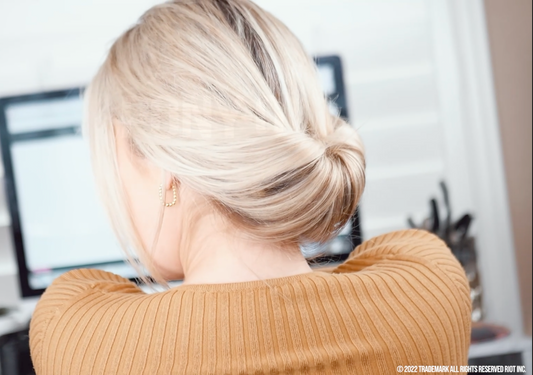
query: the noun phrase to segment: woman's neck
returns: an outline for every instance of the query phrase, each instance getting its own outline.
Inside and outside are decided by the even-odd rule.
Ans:
[[[181,256],[185,276],[183,284],[212,284],[233,283],[280,278],[313,272],[297,245],[284,247],[254,242],[241,239],[236,239],[224,233],[212,233],[198,236],[199,240],[192,244],[189,251]]]

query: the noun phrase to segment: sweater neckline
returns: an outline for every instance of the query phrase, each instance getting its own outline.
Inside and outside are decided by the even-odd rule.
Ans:
[[[169,291],[183,291],[218,292],[224,292],[244,290],[252,290],[275,287],[290,284],[298,281],[317,277],[322,278],[332,276],[331,272],[317,271],[283,277],[262,280],[258,280],[232,283],[208,284],[190,284],[180,285],[170,289]]]

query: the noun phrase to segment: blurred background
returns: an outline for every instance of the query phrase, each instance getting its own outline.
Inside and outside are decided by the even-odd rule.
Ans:
[[[257,0],[256,2],[286,23],[313,56],[339,56],[342,62],[346,102],[351,124],[360,132],[367,150],[367,187],[360,205],[359,228],[363,240],[388,231],[408,228],[408,217],[418,226],[431,227],[435,220],[430,201],[433,197],[443,218],[451,209],[454,224],[467,214],[473,218],[467,229],[469,238],[475,239],[467,248],[474,252],[473,301],[477,298],[480,314],[472,320],[489,322],[507,328],[512,339],[471,353],[475,357],[525,352],[525,360],[531,372],[532,294],[532,203],[532,151],[531,0]],[[160,1],[144,0],[0,0],[0,98],[82,87],[88,83],[116,37],[135,22],[144,11]],[[2,184],[0,191],[0,306],[15,306],[22,303],[6,193]],[[446,182],[449,206],[440,184]]]

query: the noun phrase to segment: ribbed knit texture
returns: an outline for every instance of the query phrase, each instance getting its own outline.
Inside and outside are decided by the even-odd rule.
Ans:
[[[263,281],[213,285],[185,285],[157,294],[146,294],[129,280],[103,271],[83,269],[69,272],[56,279],[39,301],[30,326],[30,348],[37,375],[142,374],[397,374],[397,365],[458,366],[467,365],[471,323],[471,309],[469,285],[462,267],[439,238],[425,231],[406,230],[386,234],[365,242],[353,251],[347,261],[332,272],[318,272]]]

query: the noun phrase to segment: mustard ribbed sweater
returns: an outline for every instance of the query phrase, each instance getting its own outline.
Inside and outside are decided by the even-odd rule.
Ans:
[[[469,286],[463,269],[443,242],[427,231],[407,230],[383,235],[365,242],[354,250],[347,261],[330,273],[322,271],[270,280],[218,285],[184,285],[157,294],[146,294],[127,279],[103,271],[83,269],[69,272],[56,279],[43,295],[36,308],[30,327],[31,354],[37,375],[138,374],[397,374],[397,366],[467,366],[471,323],[471,308]]]

